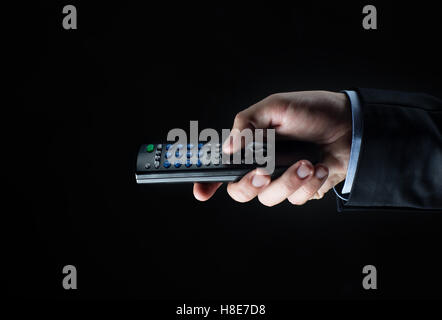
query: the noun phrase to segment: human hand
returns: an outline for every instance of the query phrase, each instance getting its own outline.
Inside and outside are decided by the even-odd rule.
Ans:
[[[231,136],[223,145],[223,153],[233,153],[241,148],[241,138],[234,129],[242,130],[247,128],[254,129],[274,128],[277,134],[298,140],[313,142],[321,146],[324,155],[323,162],[314,166],[307,160],[300,160],[287,169],[280,177],[272,181],[270,177],[259,169],[255,169],[244,176],[240,181],[228,184],[227,191],[232,198],[239,202],[247,202],[258,196],[259,201],[266,206],[273,206],[287,199],[293,204],[300,205],[312,199],[321,199],[325,193],[337,184],[345,179],[350,154],[352,125],[351,120],[351,110],[348,99],[345,94],[325,91],[305,91],[274,94],[237,114],[234,121]],[[222,183],[195,183],[193,192],[197,200],[204,201],[208,200],[216,191]]]

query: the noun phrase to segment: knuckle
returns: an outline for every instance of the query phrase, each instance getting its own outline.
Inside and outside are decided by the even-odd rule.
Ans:
[[[323,198],[323,194],[322,194],[318,192],[317,192],[310,198],[312,199],[319,200]]]
[[[245,202],[250,201],[253,197],[254,199],[255,195],[253,191],[246,187],[237,185],[229,185],[227,189],[229,196],[238,202]]]
[[[325,193],[320,191],[318,191],[316,195],[317,195],[317,199],[322,199],[324,197]]]
[[[283,106],[288,104],[289,100],[288,100],[286,95],[282,93],[275,93],[270,95],[266,98],[265,99],[267,103],[275,105],[279,105]]]
[[[244,114],[241,110],[241,112],[238,112],[235,116],[234,121],[235,123],[242,122],[244,119]]]
[[[282,94],[280,93],[272,93],[274,94],[270,94],[269,97],[268,95],[266,99],[272,101],[277,101],[281,100],[282,96]]]
[[[262,204],[268,207],[270,207],[274,206],[274,203],[271,202],[264,198],[260,195],[258,195],[258,199],[260,202]]]
[[[292,197],[294,198],[288,198],[289,202],[294,205],[299,205],[297,206],[305,204],[309,199],[302,198],[296,197]]]
[[[288,198],[289,202],[295,205],[303,205],[315,195],[315,190],[313,190],[307,185],[302,185],[297,191]]]
[[[291,204],[296,205],[300,205],[303,203],[300,203],[298,199],[296,199],[293,197],[289,197],[288,200]]]
[[[299,193],[300,193],[302,198],[304,199],[308,199],[312,197],[316,191],[316,189],[312,186],[308,184],[303,184],[299,189]]]

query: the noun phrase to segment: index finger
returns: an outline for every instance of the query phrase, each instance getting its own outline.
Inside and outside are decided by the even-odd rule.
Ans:
[[[241,131],[245,129],[262,129],[278,127],[283,123],[283,119],[288,106],[282,101],[284,100],[278,98],[278,95],[272,95],[263,100],[240,112],[236,115],[230,135],[223,145],[223,152],[228,154],[236,152],[242,148],[242,144]]]

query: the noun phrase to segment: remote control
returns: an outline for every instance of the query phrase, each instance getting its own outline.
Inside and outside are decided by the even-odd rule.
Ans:
[[[227,182],[236,181],[249,172],[258,167],[265,167],[258,163],[254,157],[252,162],[245,159],[242,151],[240,163],[232,161],[233,156],[222,153],[221,145],[201,142],[196,145],[191,144],[183,145],[167,143],[145,144],[140,147],[137,158],[136,171],[136,180],[137,184],[160,183],[203,182]],[[318,163],[322,157],[317,145],[311,143],[295,141],[277,141],[274,149],[275,163],[272,179],[278,177],[289,167],[296,162],[303,159],[308,160],[314,164]],[[230,163],[222,161],[226,157],[230,159]],[[266,145],[261,144],[265,154]],[[256,149],[256,144],[252,148]],[[206,153],[202,154],[203,149]]]

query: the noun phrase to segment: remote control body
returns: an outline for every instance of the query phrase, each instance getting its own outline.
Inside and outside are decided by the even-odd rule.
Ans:
[[[243,158],[241,162],[234,164],[232,160],[232,155],[227,155],[222,153],[220,144],[211,147],[209,143],[199,143],[195,145],[190,144],[186,145],[176,145],[165,142],[154,144],[145,144],[140,147],[137,158],[136,171],[136,181],[138,184],[161,183],[206,182],[227,182],[236,181],[255,168],[264,166],[257,164],[255,160],[251,163]],[[277,141],[275,148],[275,164],[272,178],[278,177],[289,167],[296,162],[303,159],[308,160],[314,164],[319,162],[321,158],[321,154],[317,145],[310,143],[294,141]],[[210,150],[214,150],[211,157],[212,161],[203,161],[201,153],[208,146],[210,146]],[[229,156],[230,164],[222,160]],[[176,156],[172,157],[171,150]]]

